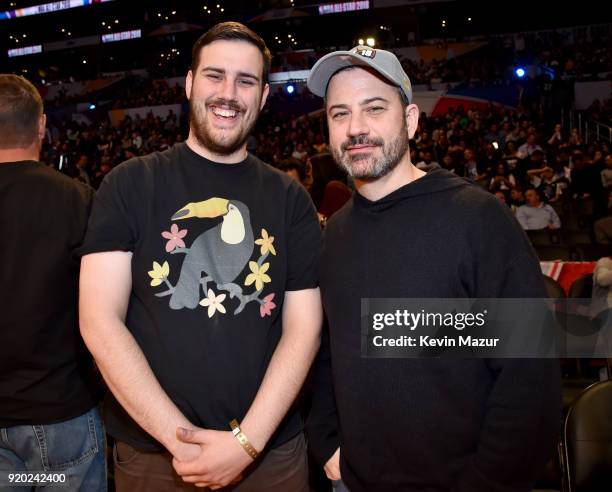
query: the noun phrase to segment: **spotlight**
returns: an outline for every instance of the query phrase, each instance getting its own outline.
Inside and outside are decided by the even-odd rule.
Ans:
[[[295,86],[292,84],[288,84],[285,89],[286,89],[286,91],[289,95],[293,94],[295,90]]]
[[[526,72],[524,68],[520,67],[518,67],[515,71],[516,76],[519,78],[523,78],[526,74]]]
[[[89,110],[93,110],[96,109],[96,104],[92,103],[89,106]]]
[[[375,43],[375,39],[372,37],[370,37],[366,39],[366,44],[371,47],[374,47]]]
[[[363,37],[362,39],[361,37],[358,41],[359,46],[360,45],[363,45],[364,43]]]

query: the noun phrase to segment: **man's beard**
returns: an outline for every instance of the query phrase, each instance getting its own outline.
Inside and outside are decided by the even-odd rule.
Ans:
[[[348,173],[351,177],[364,180],[375,179],[385,176],[395,168],[409,150],[409,141],[406,122],[402,119],[403,122],[402,127],[396,138],[387,144],[382,138],[370,138],[364,135],[351,138],[347,140],[340,145],[340,150],[336,146],[332,147],[332,153],[336,163]],[[382,157],[376,157],[371,154],[360,154],[353,156],[346,154],[347,148],[356,145],[371,145],[380,146],[382,153]],[[359,166],[359,162],[371,160],[370,165]]]
[[[234,136],[226,135],[216,136],[211,128],[211,123],[207,118],[208,106],[210,105],[230,107],[229,109],[237,111],[240,117],[245,118],[246,114],[245,109],[236,100],[213,99],[203,103],[194,101],[194,97],[190,97],[190,128],[199,144],[214,154],[223,155],[229,155],[237,151],[243,146],[256,123],[256,117],[250,122],[244,121],[246,127],[238,128],[238,132]],[[223,130],[216,130],[222,133]],[[231,129],[230,132],[236,131]]]

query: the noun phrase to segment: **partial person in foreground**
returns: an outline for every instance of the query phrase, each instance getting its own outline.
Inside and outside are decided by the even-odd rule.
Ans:
[[[101,395],[99,381],[94,372],[93,362],[80,337],[77,311],[79,264],[73,253],[83,240],[93,193],[89,187],[67,177],[39,161],[46,123],[42,100],[36,88],[23,77],[0,73],[0,223],[5,231],[0,240],[2,316],[0,320],[0,477],[2,490],[14,490],[4,482],[8,473],[41,472],[52,474],[71,490],[106,491],[105,433],[97,405]],[[20,492],[24,486],[13,488]]]
[[[560,375],[558,360],[516,359],[378,359],[361,357],[361,300],[365,298],[529,298],[546,296],[538,261],[523,231],[509,209],[491,194],[441,168],[425,173],[411,163],[408,143],[417,129],[419,109],[412,103],[411,83],[394,54],[360,45],[352,50],[325,55],[312,69],[308,83],[312,92],[324,98],[334,160],[355,180],[356,192],[351,200],[329,220],[325,234],[320,273],[322,297],[329,324],[329,344],[324,343],[314,371],[313,405],[307,428],[310,446],[338,491],[364,492],[429,491],[475,492],[530,492],[540,470],[554,451],[561,416]]]
[[[191,70],[186,77],[186,93],[190,103],[190,128],[188,140],[168,150],[129,160],[108,174],[97,193],[82,254],[81,294],[82,334],[112,392],[105,404],[107,427],[116,442],[114,451],[116,484],[118,492],[190,490],[194,485],[218,489],[233,483],[232,491],[308,491],[306,448],[299,414],[293,404],[319,347],[322,314],[317,272],[321,237],[315,210],[306,190],[290,177],[247,153],[246,140],[267,98],[270,54],[262,38],[241,24],[230,22],[215,25],[194,44]]]

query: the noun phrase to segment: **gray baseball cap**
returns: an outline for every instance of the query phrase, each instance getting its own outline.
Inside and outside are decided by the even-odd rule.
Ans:
[[[399,88],[406,97],[408,102],[412,102],[412,88],[409,78],[403,69],[397,57],[392,52],[360,45],[348,51],[335,51],[324,56],[312,67],[307,83],[308,87],[312,93],[321,97],[325,97],[329,81],[338,70],[350,66],[364,66],[372,68],[391,83]]]

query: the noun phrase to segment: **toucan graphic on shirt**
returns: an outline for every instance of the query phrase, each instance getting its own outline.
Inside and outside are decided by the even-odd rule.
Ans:
[[[169,281],[170,270],[168,262],[153,262],[153,269],[148,272],[153,287],[165,284],[168,289],[155,295],[159,297],[170,296],[169,305],[172,310],[195,309],[199,306],[206,307],[211,319],[216,313],[225,314],[227,297],[240,301],[233,314],[241,313],[249,302],[259,303],[261,317],[270,315],[275,306],[273,293],[261,298],[266,283],[272,282],[268,273],[270,265],[266,260],[270,254],[275,256],[274,239],[265,229],[261,229],[261,237],[255,240],[248,207],[240,201],[214,197],[203,201],[189,203],[174,213],[170,219],[173,223],[168,231],[161,232],[166,240],[166,252],[172,255],[185,254],[176,285]],[[188,230],[179,228],[177,221],[188,223],[189,220],[222,217],[222,222],[197,236],[188,248],[185,243]],[[241,284],[238,278],[248,264],[250,272]],[[256,260],[251,260],[256,244],[259,248],[260,257]],[[244,288],[256,289],[247,294]]]

